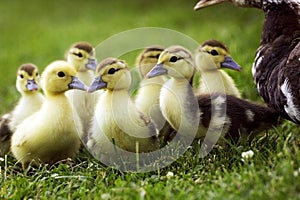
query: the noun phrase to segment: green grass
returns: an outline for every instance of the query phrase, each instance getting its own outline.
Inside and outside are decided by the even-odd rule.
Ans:
[[[138,174],[121,172],[103,165],[93,158],[86,152],[82,152],[75,160],[68,164],[61,164],[54,166],[43,166],[23,172],[17,162],[10,156],[0,162],[0,199],[73,199],[77,198],[98,199],[247,199],[300,199],[300,147],[299,127],[289,122],[285,122],[272,130],[264,132],[262,137],[257,137],[249,144],[243,141],[237,145],[214,149],[206,158],[199,159],[194,149],[190,149],[179,159],[171,165],[158,171]],[[94,0],[80,1],[76,0],[70,1],[5,1],[1,0],[0,15],[1,36],[0,41],[0,113],[4,113],[12,109],[19,97],[15,87],[15,72],[21,63],[32,62],[39,66],[41,72],[52,60],[63,59],[66,49],[74,42],[85,40],[96,46],[106,39],[120,32],[141,27],[161,27],[175,30],[187,35],[200,43],[204,40],[214,38],[225,42],[231,51],[232,56],[243,68],[243,73],[229,72],[234,78],[244,97],[253,101],[261,101],[252,80],[251,69],[255,51],[259,44],[263,20],[263,13],[254,9],[241,9],[228,4],[219,5],[196,12],[192,9],[197,0],[191,1],[182,0],[174,1],[98,1]],[[250,149],[254,151],[254,157],[247,161],[242,161],[241,153]],[[122,56],[129,64],[133,66],[136,52]],[[168,172],[173,172],[175,176],[167,176]]]

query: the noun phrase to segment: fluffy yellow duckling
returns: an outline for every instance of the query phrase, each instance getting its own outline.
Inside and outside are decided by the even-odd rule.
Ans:
[[[11,112],[2,116],[0,120],[0,155],[4,155],[9,151],[11,135],[15,131],[17,126],[26,118],[32,114],[39,110],[44,100],[43,95],[39,92],[40,88],[39,81],[40,81],[40,77],[37,66],[31,63],[27,63],[21,65],[18,70],[17,75],[16,83],[16,87],[18,91],[21,95],[21,97],[16,106]]]
[[[131,75],[126,63],[118,59],[112,58],[107,58],[97,65],[96,78],[89,88],[89,92],[93,92],[100,89],[105,89],[104,93],[100,96],[96,107],[95,114],[91,131],[91,136],[87,144],[88,148],[95,154],[102,155],[114,153],[114,144],[120,149],[131,152],[147,152],[155,150],[159,148],[155,127],[153,123],[138,111],[128,92],[131,85]]]
[[[137,109],[150,118],[156,126],[157,130],[159,130],[159,136],[160,140],[166,142],[171,140],[172,135],[175,131],[166,121],[163,116],[159,107],[159,97],[161,88],[168,79],[163,76],[158,76],[151,79],[146,78],[147,73],[155,66],[158,60],[160,54],[165,48],[158,46],[151,46],[146,48],[141,52],[137,58],[136,63],[141,80],[135,102]]]
[[[201,76],[199,89],[198,92],[202,94],[209,93],[214,93],[216,92],[223,93],[237,97],[241,97],[240,93],[235,84],[232,78],[224,71],[219,69],[227,68],[239,71],[242,69],[231,57],[228,48],[222,43],[216,40],[207,40],[198,48],[196,54],[197,58],[195,63],[197,68],[200,72]]]
[[[67,53],[67,60],[74,68],[77,72],[76,76],[86,85],[90,85],[94,78],[94,71],[97,66],[97,61],[95,57],[95,50],[92,45],[87,42],[78,42],[71,46]],[[84,91],[76,90],[71,90],[66,93],[71,102],[78,114],[82,122],[83,128],[83,134],[85,134],[80,137],[84,140],[86,140],[88,131],[89,130],[92,119],[96,101],[94,94],[91,94]]]
[[[136,62],[136,66],[138,67],[139,74],[142,80],[141,80],[136,98],[135,99],[135,103],[138,110],[152,119],[156,126],[159,130],[163,127],[164,123],[164,119],[161,113],[159,106],[159,96],[161,88],[167,79],[165,77],[161,76],[154,77],[153,79],[147,79],[146,74],[154,67],[158,60],[159,55],[164,49],[158,46],[152,46],[143,50],[137,58]]]
[[[79,149],[81,143],[78,135],[82,134],[82,127],[79,119],[76,113],[72,112],[72,108],[69,101],[65,95],[65,92],[70,89],[76,89],[87,90],[86,86],[76,77],[76,71],[72,68],[70,64],[64,61],[55,61],[48,65],[42,75],[42,88],[45,94],[45,100],[40,109],[35,113],[24,120],[17,128],[12,137],[11,146],[11,150],[15,158],[20,162],[21,162],[24,169],[25,169],[31,161],[35,164],[44,163],[52,164],[58,161],[68,158],[74,158]]]
[[[160,98],[160,107],[164,116],[171,125],[175,129],[186,137],[202,138],[206,136],[208,141],[212,143],[216,142],[221,134],[234,139],[239,138],[240,134],[244,135],[248,137],[253,134],[277,124],[279,116],[274,110],[267,107],[258,105],[232,96],[223,94],[203,95],[194,96],[193,89],[189,83],[194,74],[194,63],[190,52],[181,46],[171,46],[163,51],[160,56],[157,64],[147,75],[148,78],[163,75],[168,75],[172,78],[167,81],[161,89]]]

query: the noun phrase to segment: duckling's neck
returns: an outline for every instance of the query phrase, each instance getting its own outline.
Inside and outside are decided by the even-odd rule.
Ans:
[[[201,81],[200,86],[199,93],[205,94],[210,93],[222,93],[235,96],[240,98],[240,94],[239,91],[235,85],[235,84],[232,78],[225,72],[221,70],[217,70],[214,72],[202,72],[201,75]]]
[[[199,108],[196,97],[193,92],[193,89],[187,80],[179,78],[172,78],[165,83],[161,90],[160,99],[160,105],[163,115],[171,125],[174,128],[178,131],[181,131],[182,134],[190,134],[190,136],[194,137],[195,131],[199,126],[200,114]]]
[[[90,85],[92,82],[94,78],[94,74],[93,71],[89,70],[79,70],[76,75],[85,85]]]
[[[56,118],[61,118],[59,117],[65,115],[65,113],[70,114],[68,115],[72,116],[72,110],[70,102],[64,93],[59,93],[61,94],[52,95],[54,94],[46,94],[46,99],[44,105],[43,103],[43,108],[44,112],[48,113],[50,117],[50,114],[53,118],[56,114]]]

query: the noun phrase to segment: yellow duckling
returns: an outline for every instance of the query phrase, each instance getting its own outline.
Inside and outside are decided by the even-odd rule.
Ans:
[[[137,68],[138,66],[139,74],[142,80],[141,80],[136,98],[135,97],[135,102],[137,109],[147,116],[151,118],[159,131],[163,126],[165,121],[161,113],[159,106],[159,96],[162,85],[167,81],[166,77],[160,76],[155,77],[151,79],[146,79],[146,74],[154,67],[158,60],[159,55],[164,49],[158,46],[152,46],[143,50],[137,58],[136,63]]]
[[[87,144],[88,148],[95,153],[99,155],[112,154],[115,148],[114,144],[122,150],[133,152],[146,152],[153,151],[159,148],[159,143],[157,138],[156,131],[154,124],[137,110],[136,106],[132,100],[128,91],[131,85],[131,75],[126,63],[118,59],[112,58],[108,58],[99,63],[96,72],[96,78],[89,88],[89,92],[93,92],[102,89],[106,89],[101,95],[96,106],[95,114],[91,131],[91,136]]]
[[[81,143],[78,135],[82,134],[82,127],[79,119],[76,113],[72,112],[72,108],[69,101],[65,95],[65,92],[70,89],[74,89],[87,90],[86,86],[76,77],[75,78],[76,72],[66,61],[55,61],[48,65],[42,75],[42,88],[45,94],[45,100],[40,109],[35,113],[24,120],[17,128],[12,137],[11,146],[11,150],[15,158],[20,162],[21,162],[24,169],[25,169],[31,161],[35,164],[44,163],[52,164],[58,161],[68,158],[74,158],[79,149]]]
[[[18,70],[17,74],[16,85],[17,91],[22,95],[16,106],[11,112],[2,116],[0,120],[0,155],[4,155],[9,151],[11,135],[15,131],[17,126],[26,118],[32,114],[39,110],[44,100],[43,95],[39,92],[40,88],[40,77],[37,66],[31,63],[27,63],[21,65]]]
[[[218,92],[219,93],[223,93],[237,97],[241,97],[240,93],[235,84],[232,78],[224,71],[219,69],[227,68],[239,71],[242,69],[231,57],[228,48],[222,43],[216,40],[207,40],[197,49],[196,56],[196,64],[195,62],[197,68],[200,72],[201,76],[200,85],[198,91],[201,94]]]
[[[278,124],[279,114],[272,109],[246,101],[230,95],[220,94],[194,95],[193,90],[189,83],[194,74],[194,64],[192,56],[188,50],[180,46],[171,46],[163,51],[160,56],[157,64],[147,75],[148,78],[163,75],[168,75],[172,78],[167,81],[161,89],[160,98],[160,106],[163,115],[173,128],[186,137],[192,137],[197,139],[206,136],[208,141],[213,144],[218,140],[221,135],[233,139],[238,139],[242,134],[246,137]]]
[[[97,61],[95,57],[95,50],[92,45],[87,42],[78,42],[71,46],[67,53],[67,60],[74,68],[77,72],[76,76],[86,85],[90,85],[94,78],[94,71],[97,66]],[[85,134],[80,137],[85,140],[87,139],[87,135],[92,119],[95,105],[96,101],[95,96],[96,95],[88,93],[84,91],[76,90],[69,90],[66,94],[72,104],[77,112],[82,122],[83,128],[83,134]]]

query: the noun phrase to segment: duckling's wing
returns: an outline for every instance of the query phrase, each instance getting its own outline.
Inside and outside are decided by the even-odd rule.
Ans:
[[[11,119],[11,113],[6,113],[8,114],[4,114],[0,119],[0,142],[3,142],[9,140],[12,134],[12,133],[9,127],[9,123]]]
[[[9,151],[11,138],[12,134],[12,132],[9,127],[9,124],[11,120],[11,113],[8,113],[4,115],[0,118],[0,156],[2,156],[6,154]]]
[[[211,103],[211,95],[207,94],[202,94],[204,95],[197,95],[198,105],[199,105],[199,109],[201,112],[201,123],[205,126],[203,127],[208,127],[210,123],[212,111],[211,108],[212,104]]]

